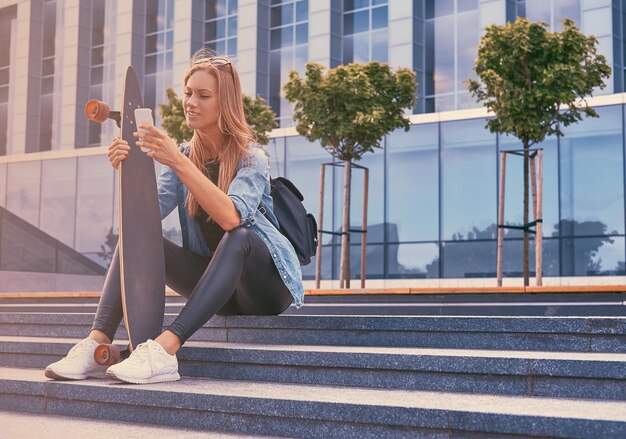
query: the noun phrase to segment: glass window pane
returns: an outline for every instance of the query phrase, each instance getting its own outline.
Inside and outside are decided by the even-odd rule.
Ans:
[[[457,0],[457,13],[458,13],[466,11],[477,10],[478,8],[478,0]]]
[[[543,149],[543,233],[544,237],[558,236],[559,195],[558,190],[558,144],[556,138],[552,137],[536,146]],[[505,180],[505,223],[512,225],[521,225],[523,221],[523,158],[509,153],[507,157]],[[523,147],[519,140],[512,136],[499,136],[500,150],[517,150]],[[517,230],[505,229],[505,237],[522,237],[522,232]],[[532,204],[529,204],[529,219],[534,220]],[[531,197],[528,203],[532,203]]]
[[[388,18],[387,9],[386,5],[385,7],[381,7],[372,9],[372,29],[379,29],[388,27]]]
[[[387,62],[388,58],[388,50],[387,29],[376,31],[377,32],[372,32],[372,50],[371,59],[382,62]]]
[[[446,240],[480,239],[477,237],[492,234],[495,239],[496,209],[496,142],[495,135],[489,133],[485,126],[484,118],[464,121],[441,123],[442,142],[441,162],[442,176],[442,237]]]
[[[67,245],[73,248],[75,215],[76,160],[75,158],[67,159],[46,160],[42,161],[42,183],[40,225],[40,229]]]
[[[353,62],[364,63],[370,61],[369,44],[369,33],[362,33],[353,36]]]
[[[305,24],[300,24],[296,26],[296,44],[306,44],[308,41],[308,23],[303,23]]]
[[[503,273],[504,277],[523,277],[523,241],[519,239],[505,241],[503,245]],[[559,276],[559,239],[544,239],[542,243],[542,264],[543,276]],[[535,240],[532,234],[529,241],[529,271],[530,277],[536,276],[535,265]],[[494,253],[497,247],[493,247]]]
[[[217,0],[217,16],[221,16],[219,17],[226,15],[227,11],[226,5],[227,1],[228,0]]]
[[[345,14],[344,17],[344,30],[343,28],[344,35],[352,35],[354,32],[354,14],[350,13],[351,14]]]
[[[271,7],[271,18],[270,16],[271,22],[270,22],[271,27],[281,26],[281,18],[282,8],[281,6]]]
[[[454,84],[455,76],[454,72],[455,56],[455,48],[454,33],[449,31],[455,27],[454,16],[448,16],[436,20],[434,28],[435,33],[434,40],[436,47],[434,54],[435,65],[434,66],[434,78],[435,94],[439,94],[454,91]],[[443,109],[437,107],[437,111],[442,111]]]
[[[289,26],[281,29],[281,44],[284,48],[284,46],[289,46],[293,45],[293,27]]]
[[[467,241],[465,242],[445,242],[442,246],[443,272],[441,277],[446,278],[469,278],[496,277],[496,241]]]
[[[38,227],[39,219],[39,197],[40,193],[41,161],[30,161],[26,162],[11,163],[8,165],[7,188],[7,209],[22,219]]]
[[[285,140],[284,136],[279,138],[271,138],[267,147],[268,152],[270,157],[270,175],[273,177],[284,176],[285,156]]]
[[[237,18],[236,16],[228,19],[228,30],[227,35],[230,36],[236,36],[237,34]]]
[[[369,31],[370,26],[369,25],[369,10],[365,10],[363,11],[359,11],[354,13],[354,33],[365,32]]]
[[[384,243],[384,151],[381,149],[367,154],[356,164],[369,168],[369,173],[367,223],[367,243]],[[355,229],[361,229],[363,224],[364,170],[352,169],[351,194],[351,209],[350,213],[351,219],[351,227]],[[362,242],[360,234],[354,234],[351,239],[353,244]],[[343,184],[336,194],[336,200],[342,200],[343,194]],[[342,217],[342,201],[336,208],[336,212]],[[337,168],[337,175],[341,177],[343,183],[343,168]]]
[[[206,8],[205,13],[205,17],[207,20],[216,18],[217,16],[217,5],[216,0],[209,0],[205,2]]]
[[[564,135],[561,139],[560,169],[561,173],[561,236],[600,234],[624,234],[624,200],[622,118],[622,106],[597,107],[599,118],[589,118],[563,129]]]
[[[45,272],[49,273],[54,272],[55,254],[55,250],[54,243],[35,228],[17,218],[7,214],[2,222],[2,229],[0,234],[3,240],[0,249],[0,270],[5,271],[38,272]]]
[[[563,276],[571,276],[624,275],[625,261],[625,246],[624,237],[605,237],[566,239],[562,239],[562,246]]]
[[[526,0],[526,17],[531,21],[541,21],[546,23],[550,26],[551,18],[551,1],[539,0]]]
[[[299,22],[308,20],[308,0],[303,0],[305,1],[298,1],[296,4],[296,21]]]
[[[0,164],[0,206],[6,206],[6,183],[7,169],[7,165],[3,163],[4,164]]]
[[[305,138],[299,136],[285,137],[286,147],[286,175],[299,189],[304,197],[304,204],[307,210],[315,216],[319,224],[320,164],[332,162],[332,157],[317,143],[308,142]],[[332,197],[333,167],[326,166],[323,229],[328,230],[334,230],[332,206],[333,196]],[[323,243],[329,243],[331,235],[323,235]]]
[[[293,3],[289,3],[280,7],[281,9],[281,24],[284,25],[288,24],[292,24],[294,20],[294,5]]]
[[[279,29],[275,29],[271,31],[271,41],[270,48],[273,49],[279,49],[281,46],[281,42],[280,44],[281,38],[281,30]]]
[[[555,31],[562,31],[562,20],[567,18],[573,20],[576,25],[580,27],[581,21],[581,0],[559,0],[557,1],[553,1],[554,5],[554,15]]]
[[[478,51],[479,39],[481,30],[480,25],[480,18],[477,8],[457,15],[457,26],[458,31],[457,38],[457,61],[458,65],[457,72],[457,90],[461,91],[467,89],[463,82],[471,77],[475,77],[474,67],[476,56]]]
[[[389,242],[438,240],[439,236],[439,203],[438,198],[439,177],[438,124],[413,125],[408,133],[399,129],[387,136],[387,168],[394,171],[387,173],[388,197],[387,201],[388,211],[388,238]]]
[[[439,246],[435,243],[428,243],[426,244],[403,244],[399,245],[391,244],[388,247],[388,270],[390,278],[439,278]]]
[[[228,5],[229,8],[228,13],[230,15],[236,14],[238,10],[238,1],[236,0],[229,0]]]
[[[107,236],[112,231],[113,209],[113,171],[106,156],[89,156],[78,158],[77,191],[76,230],[75,249],[80,252],[99,252],[102,245],[105,245]]]
[[[434,9],[434,17],[440,17],[453,14],[454,12],[454,0],[428,0],[428,4],[432,1]]]

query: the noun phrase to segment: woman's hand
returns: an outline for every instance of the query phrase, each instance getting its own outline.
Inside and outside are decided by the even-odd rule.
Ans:
[[[146,155],[156,160],[162,164],[174,168],[185,156],[179,149],[175,141],[163,132],[152,125],[140,124],[141,131],[132,134],[138,139],[137,146],[149,149]]]
[[[120,162],[128,157],[130,149],[130,145],[124,140],[116,137],[108,148],[108,158],[113,168],[117,170]]]

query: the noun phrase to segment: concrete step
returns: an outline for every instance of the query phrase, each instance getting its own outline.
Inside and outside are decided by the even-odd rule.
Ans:
[[[181,374],[188,377],[349,386],[362,386],[365,382],[371,387],[379,388],[556,397],[582,398],[626,401],[626,354],[477,350],[410,348],[399,348],[252,344],[213,342],[188,342],[177,355]],[[0,337],[0,367],[36,367],[42,369],[65,355],[79,339],[20,337]],[[118,341],[120,347],[125,347],[125,343]]]
[[[566,294],[546,293],[522,294],[472,294],[468,293],[440,294],[375,294],[365,295],[361,294],[318,296],[307,296],[305,309],[297,310],[292,305],[283,314],[303,315],[303,310],[309,315],[493,315],[540,316],[626,316],[626,293],[570,293]],[[0,312],[46,312],[65,313],[86,312],[95,313],[99,298],[43,297],[6,298],[0,292]],[[186,302],[183,297],[167,296],[165,309],[169,312],[179,312]]]
[[[2,426],[1,438],[24,439],[44,438],[49,439],[85,438],[94,439],[110,439],[116,437],[122,437],[126,439],[170,439],[175,438],[196,439],[254,439],[270,438],[266,436],[230,434],[213,431],[202,431],[183,428],[163,427],[140,424],[136,422],[118,422],[106,420],[97,420],[82,418],[73,418],[66,416],[43,414],[35,414],[1,411],[0,416],[0,422]]]
[[[336,316],[283,315],[278,316],[214,316],[190,339],[196,341],[211,341],[273,344],[278,340],[283,344],[405,347],[552,351],[626,353],[626,317],[562,317],[468,316]],[[94,317],[92,313],[72,314],[40,313],[0,313],[0,336],[36,336],[82,338],[87,335]],[[167,327],[175,319],[175,314],[166,314],[164,323]],[[116,337],[127,338],[125,331],[121,327]]]
[[[73,382],[47,381],[40,369],[0,368],[0,410],[91,418],[246,434],[298,437],[414,438],[419,437],[515,437],[621,438],[626,437],[626,402],[612,402],[557,398],[539,398],[362,388],[189,378],[173,383],[132,386],[105,380],[89,380]]]

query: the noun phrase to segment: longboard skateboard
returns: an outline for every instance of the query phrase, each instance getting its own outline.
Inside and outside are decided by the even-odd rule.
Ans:
[[[120,137],[131,146],[128,158],[120,163],[118,170],[118,203],[119,234],[118,247],[120,267],[121,293],[124,321],[128,334],[130,351],[134,350],[138,344],[157,337],[162,331],[165,301],[165,283],[163,239],[154,163],[137,145],[133,133],[138,130],[135,123],[134,110],[142,107],[142,100],[138,81],[133,66],[127,68],[122,98],[123,105],[120,111],[110,111],[108,105],[100,101],[90,100],[85,106],[85,116],[92,121],[102,123],[108,118],[115,120],[121,131]],[[102,345],[96,350],[95,359],[99,364],[108,365],[116,363],[120,357],[119,349],[114,345]]]

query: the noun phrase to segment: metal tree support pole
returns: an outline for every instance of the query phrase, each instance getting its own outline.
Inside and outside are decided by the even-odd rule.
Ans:
[[[366,268],[366,257],[367,223],[368,195],[369,179],[369,169],[365,168],[364,171],[364,189],[363,212],[362,228],[361,237],[361,271],[360,275],[361,279],[361,288],[365,288]]]
[[[535,242],[536,286],[542,286],[542,244],[543,226],[542,219],[543,211],[542,207],[543,197],[543,150],[537,150],[537,167],[536,184],[537,188],[536,211],[535,221],[537,221],[536,225]]]
[[[499,198],[498,209],[498,217],[497,240],[497,286],[502,286],[502,282],[503,272],[502,268],[503,250],[503,239],[504,229],[500,226],[504,226],[504,213],[505,191],[505,182],[506,160],[506,153],[502,150],[500,160]]]
[[[320,191],[318,215],[318,245],[316,257],[316,264],[315,281],[316,289],[320,289],[321,277],[322,246],[323,215],[324,201],[325,172],[325,164],[320,164]]]

